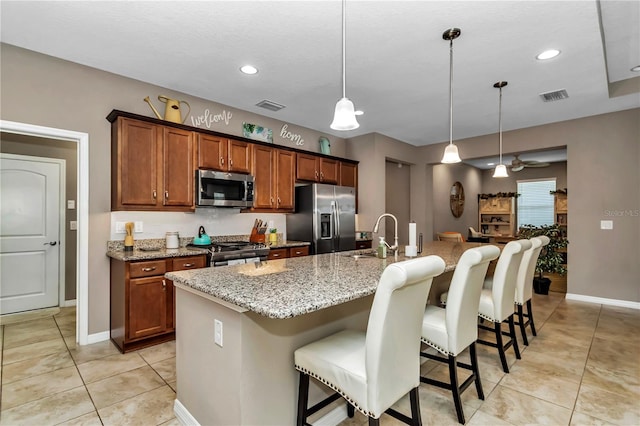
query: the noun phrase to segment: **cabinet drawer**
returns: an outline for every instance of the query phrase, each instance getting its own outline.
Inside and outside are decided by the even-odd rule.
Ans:
[[[152,261],[134,262],[130,263],[129,268],[131,278],[136,278],[152,276],[157,275],[163,275],[167,272],[166,268],[166,264],[165,260],[154,260]]]
[[[192,256],[188,257],[184,257],[176,258],[172,260],[172,271],[178,271],[192,269],[201,268],[205,267],[205,256]]]
[[[307,246],[304,246],[300,247],[293,247],[289,249],[289,253],[290,257],[294,257],[307,256],[309,253],[309,247]]]
[[[372,241],[370,240],[357,240],[356,243],[356,249],[368,249],[372,248]]]
[[[287,248],[283,248],[281,249],[271,249],[269,253],[268,258],[269,260],[287,258],[288,256],[288,250]]]

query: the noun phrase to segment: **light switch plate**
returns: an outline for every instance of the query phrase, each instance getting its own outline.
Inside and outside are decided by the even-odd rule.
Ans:
[[[141,221],[136,221],[135,223],[134,232],[139,233],[143,232],[143,222]]]
[[[71,210],[75,209],[75,200],[67,200],[67,209]]]
[[[221,320],[215,319],[214,322],[214,340],[217,345],[221,347],[223,347],[223,324]]]
[[[122,233],[122,234],[126,233],[125,224],[125,222],[116,222],[115,225],[115,232],[118,233]]]
[[[69,226],[70,226],[69,229],[72,230],[77,230],[77,221],[70,221]]]
[[[603,230],[612,230],[613,228],[613,221],[611,220],[601,220],[600,227]]]

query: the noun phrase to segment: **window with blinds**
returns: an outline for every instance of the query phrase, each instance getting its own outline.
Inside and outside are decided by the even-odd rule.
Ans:
[[[524,225],[532,225],[537,226],[550,225],[554,223],[554,197],[550,192],[556,190],[556,178],[545,178],[547,179],[525,180],[517,180],[517,191],[519,195],[517,199],[517,223],[518,229]]]

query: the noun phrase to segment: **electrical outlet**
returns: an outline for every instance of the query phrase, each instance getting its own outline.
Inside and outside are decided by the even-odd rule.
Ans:
[[[122,234],[126,233],[125,224],[125,222],[116,222],[115,225],[115,232],[118,233],[122,233]]]
[[[67,200],[67,209],[71,210],[75,209],[75,200]]]
[[[143,222],[141,221],[136,221],[135,223],[134,232],[138,233],[142,233],[143,231]]]
[[[601,220],[600,227],[603,230],[612,230],[613,228],[613,221],[611,220]]]
[[[223,325],[222,321],[215,319],[214,322],[214,340],[217,345],[221,347],[223,347]]]
[[[73,230],[77,230],[77,221],[70,221],[69,226],[71,227],[68,229]]]

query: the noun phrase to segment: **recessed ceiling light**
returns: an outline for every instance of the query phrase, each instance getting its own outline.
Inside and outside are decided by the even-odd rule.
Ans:
[[[632,68],[631,69],[632,72],[640,72],[640,65],[639,65],[637,66],[636,66]]]
[[[244,73],[250,75],[256,74],[258,71],[258,69],[251,65],[245,65],[240,68],[240,71]]]
[[[353,113],[356,115],[363,115],[364,113],[364,112],[360,110],[357,110]]]
[[[545,60],[553,58],[557,56],[561,53],[559,50],[555,49],[550,49],[541,53],[536,56],[536,59],[541,60]]]
[[[486,164],[489,166],[492,166],[496,164],[492,162],[491,162]]]

